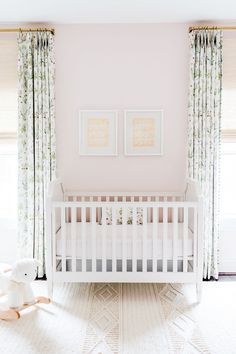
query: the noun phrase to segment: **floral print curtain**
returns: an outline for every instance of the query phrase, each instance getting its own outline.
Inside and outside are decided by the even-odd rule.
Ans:
[[[218,278],[218,249],[219,227],[218,223],[219,213],[219,180],[220,146],[221,112],[222,76],[222,31],[218,30],[195,30],[190,33],[190,81],[189,104],[188,146],[188,176],[197,180],[201,185],[204,202],[204,273],[203,275],[205,279]]]
[[[42,263],[42,267],[40,267],[38,276],[41,277],[45,275],[45,205],[48,183],[55,178],[56,169],[55,136],[55,106],[54,91],[55,71],[54,48],[54,40],[53,36],[50,32],[42,31],[37,32],[20,32],[18,36],[18,76],[19,80],[18,103],[18,219],[19,252],[22,257],[34,257]]]

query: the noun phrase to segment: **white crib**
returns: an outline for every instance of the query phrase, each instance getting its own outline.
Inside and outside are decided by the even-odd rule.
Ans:
[[[202,201],[197,188],[197,184],[193,181],[188,181],[185,193],[151,192],[140,193],[76,192],[64,192],[62,185],[59,181],[55,181],[50,184],[46,208],[47,268],[47,275],[49,298],[53,295],[53,283],[58,282],[154,282],[197,283],[197,297],[199,302],[201,295],[202,269]]]

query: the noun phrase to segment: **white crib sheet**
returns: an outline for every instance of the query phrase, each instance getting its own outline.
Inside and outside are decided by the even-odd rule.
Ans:
[[[86,223],[85,231],[86,233],[86,259],[92,259],[92,227],[91,223]],[[95,227],[96,239],[96,259],[102,259],[102,226],[97,223]],[[81,223],[76,223],[76,259],[82,259],[82,227]],[[122,225],[116,225],[116,259],[122,259],[122,242],[123,244],[122,236],[123,234]],[[142,225],[137,225],[136,230],[137,230],[136,239],[136,256],[138,259],[142,259],[143,249],[142,238],[143,229]],[[106,259],[112,259],[112,225],[105,225],[106,235]],[[132,240],[133,236],[132,225],[127,225],[127,233],[125,241],[125,245],[126,255],[128,259],[132,259]],[[153,259],[153,242],[152,238],[153,228],[152,224],[147,224],[147,241],[146,245],[147,251],[147,259]],[[168,223],[167,252],[167,259],[172,259],[173,255],[173,223]],[[66,249],[65,251],[66,257],[72,257],[71,227],[71,223],[66,223],[65,231],[66,239]],[[177,258],[179,259],[183,257],[183,223],[178,223],[177,254]],[[162,246],[163,224],[159,222],[158,226],[157,241],[157,259],[162,259]],[[193,233],[189,228],[188,232],[187,243],[187,256],[190,257],[193,255]],[[61,229],[57,232],[56,239],[56,251],[57,257],[61,257],[62,253],[62,244]]]

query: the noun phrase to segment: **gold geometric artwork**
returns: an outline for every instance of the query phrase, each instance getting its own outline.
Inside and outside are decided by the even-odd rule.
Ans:
[[[101,148],[108,147],[109,145],[109,120],[107,119],[99,119],[89,118],[87,124],[87,143],[88,147],[97,148]]]
[[[133,126],[133,148],[148,148],[155,147],[155,120],[152,118],[135,118],[132,120]]]

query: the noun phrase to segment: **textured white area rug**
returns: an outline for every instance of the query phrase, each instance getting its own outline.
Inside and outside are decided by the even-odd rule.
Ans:
[[[55,303],[48,305],[39,305],[26,310],[18,321],[10,322],[0,321],[0,354],[36,354],[40,353],[65,354],[69,353],[88,354],[157,354],[194,354],[198,353],[227,354],[236,353],[236,330],[235,326],[236,306],[230,302],[236,299],[236,283],[214,283],[204,283],[204,297],[201,305],[195,305],[195,287],[190,285],[136,284],[68,284],[55,287]],[[35,282],[34,286],[36,295],[46,295],[46,282]],[[2,297],[2,308],[4,300]]]

